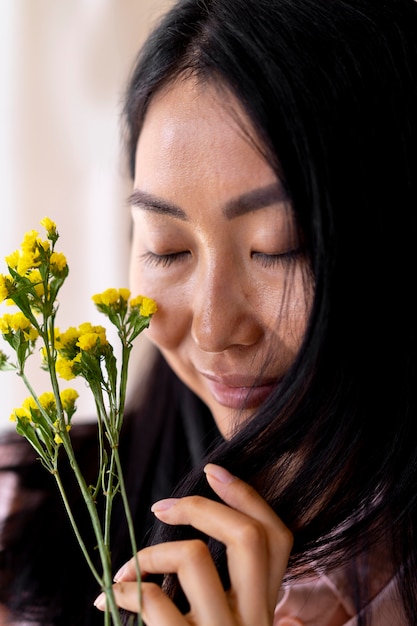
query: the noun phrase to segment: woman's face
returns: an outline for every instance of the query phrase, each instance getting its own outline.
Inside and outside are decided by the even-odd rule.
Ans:
[[[189,78],[163,90],[151,102],[137,146],[134,190],[131,198],[134,226],[134,236],[131,263],[131,288],[133,293],[146,295],[156,300],[158,309],[147,332],[148,336],[159,348],[174,371],[210,408],[222,434],[228,438],[236,426],[253,412],[280,382],[294,359],[304,334],[309,307],[305,289],[306,265],[291,217],[291,211],[284,189],[276,175],[242,129],[254,133],[239,103],[230,95],[221,96],[213,87],[200,85]]]

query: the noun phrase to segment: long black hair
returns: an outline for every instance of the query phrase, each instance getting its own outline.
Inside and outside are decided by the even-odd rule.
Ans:
[[[390,551],[390,559],[410,622],[414,623],[417,603],[416,548],[417,461],[416,308],[414,292],[417,195],[417,4],[412,0],[179,0],[156,27],[139,56],[127,89],[124,111],[126,141],[132,175],[135,170],[135,150],[148,107],[154,95],[169,83],[190,77],[233,93],[248,115],[266,159],[286,186],[311,264],[315,295],[306,335],[297,358],[280,388],[230,440],[222,442],[205,459],[225,465],[230,471],[256,486],[296,536],[287,577],[314,566],[328,570],[372,552],[372,544],[383,541]],[[199,467],[178,488],[175,494],[199,493],[213,497]],[[191,529],[163,527],[157,526],[153,542],[195,535]],[[227,586],[227,569],[223,547],[207,540]],[[356,598],[358,612],[367,604],[366,580]],[[166,589],[181,601],[174,579],[165,580]]]

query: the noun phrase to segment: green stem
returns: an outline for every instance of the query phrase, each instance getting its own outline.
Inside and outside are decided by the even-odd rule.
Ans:
[[[114,494],[113,490],[114,472],[114,456],[113,451],[111,454],[108,472],[107,484],[105,488],[105,496],[106,504],[105,508],[104,531],[104,537],[106,545],[110,551],[110,541],[111,519],[112,509]]]
[[[62,434],[63,444],[80,489],[90,517],[97,543],[103,572],[103,577],[100,581],[101,587],[105,593],[109,610],[112,616],[115,626],[122,626],[118,607],[115,601],[112,585],[113,584],[111,566],[111,561],[108,547],[104,539],[100,521],[95,503],[92,497],[75,457],[70,438],[65,428],[62,404],[60,400],[59,387],[55,367],[49,367],[50,377],[52,386],[56,401],[58,416],[64,427]]]
[[[26,387],[32,396],[43,416],[47,421],[50,426],[53,427],[53,422],[51,418],[47,412],[44,408],[40,403],[37,395],[30,383],[22,368],[18,373],[18,374],[22,379]]]
[[[142,600],[141,597],[141,574],[137,554],[138,550],[136,540],[134,525],[131,513],[124,481],[123,474],[118,448],[114,448],[114,454],[120,486],[120,490],[122,498],[126,520],[127,522],[132,551],[134,558],[136,575],[138,584],[138,595],[139,607],[141,607]],[[142,624],[141,614],[139,611],[138,618],[138,626]]]
[[[58,486],[66,511],[77,539],[88,565],[100,587],[102,588],[103,582],[98,573],[91,559],[82,537],[79,531],[78,526],[76,522],[70,507],[67,497],[66,492],[62,483],[61,478],[57,469],[56,464],[55,466],[54,477]]]
[[[63,433],[63,444],[69,459],[90,516],[97,543],[103,570],[103,579],[100,581],[101,587],[105,593],[109,609],[114,621],[115,626],[122,626],[119,611],[115,600],[112,586],[113,582],[112,578],[111,563],[109,552],[105,543],[97,510],[95,503],[92,499],[91,494],[86,484],[77,462],[67,433]]]
[[[137,546],[133,520],[127,495],[118,446],[118,439],[123,422],[127,383],[128,365],[132,346],[122,339],[122,361],[120,377],[120,388],[119,403],[116,427],[117,433],[117,440],[113,448],[113,455],[116,463],[117,473],[124,509],[125,516],[128,528],[132,551],[134,558],[136,575],[138,586],[138,597],[139,607],[141,607],[142,600],[141,595],[141,574],[137,554],[138,550]],[[137,619],[138,626],[142,625],[141,611],[139,611]]]
[[[99,408],[95,394],[94,396],[97,416],[98,435],[98,439],[99,467],[96,484],[94,486],[94,490],[92,494],[93,499],[95,500],[103,483],[103,476],[106,469],[106,463],[104,443],[104,439],[103,424],[100,418],[100,413]]]
[[[119,408],[118,414],[117,429],[120,433],[124,414],[125,403],[127,384],[128,370],[128,366],[130,355],[132,348],[132,344],[126,345],[126,341],[122,341],[122,362],[120,376]]]

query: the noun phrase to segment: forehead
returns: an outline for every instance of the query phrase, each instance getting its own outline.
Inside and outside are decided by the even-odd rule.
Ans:
[[[210,84],[202,84],[193,79],[189,78],[171,84],[155,95],[148,109],[137,146],[135,183],[146,187],[151,177],[153,181],[164,178],[167,185],[170,177],[177,179],[171,181],[177,184],[179,176],[183,185],[193,184],[199,179],[211,184],[222,182],[231,188],[242,185],[242,181],[250,179],[250,186],[270,183],[276,176],[258,147],[260,143],[249,119],[238,100],[226,89],[220,89]]]
[[[174,125],[187,127],[190,121],[203,123],[208,127],[216,127],[220,125],[248,134],[252,134],[252,126],[242,105],[226,86],[220,82],[216,84],[213,79],[205,82],[193,77],[183,77],[170,82],[154,94],[148,107],[143,126],[148,126],[155,116],[162,116],[166,123],[170,122]]]

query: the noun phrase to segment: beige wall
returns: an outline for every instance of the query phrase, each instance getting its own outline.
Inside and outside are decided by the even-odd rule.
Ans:
[[[129,211],[124,202],[131,187],[121,157],[119,133],[119,116],[124,85],[140,43],[162,10],[172,4],[169,0],[2,0],[0,7],[0,75],[2,94],[0,98],[0,199],[1,213],[0,244],[0,274],[5,272],[4,256],[18,247],[25,231],[39,228],[39,220],[47,215],[56,221],[61,232],[60,249],[68,258],[70,274],[61,296],[58,324],[62,329],[88,320],[97,323],[106,322],[91,304],[90,296],[108,287],[127,286],[129,235]],[[0,372],[0,429],[9,427],[8,415],[28,394],[16,374]],[[93,405],[88,392],[78,384],[80,395],[78,419],[91,415]],[[36,361],[28,371],[38,393],[45,391],[47,382]],[[7,346],[0,336],[0,348],[7,351]],[[1,314],[8,310],[3,305]]]

